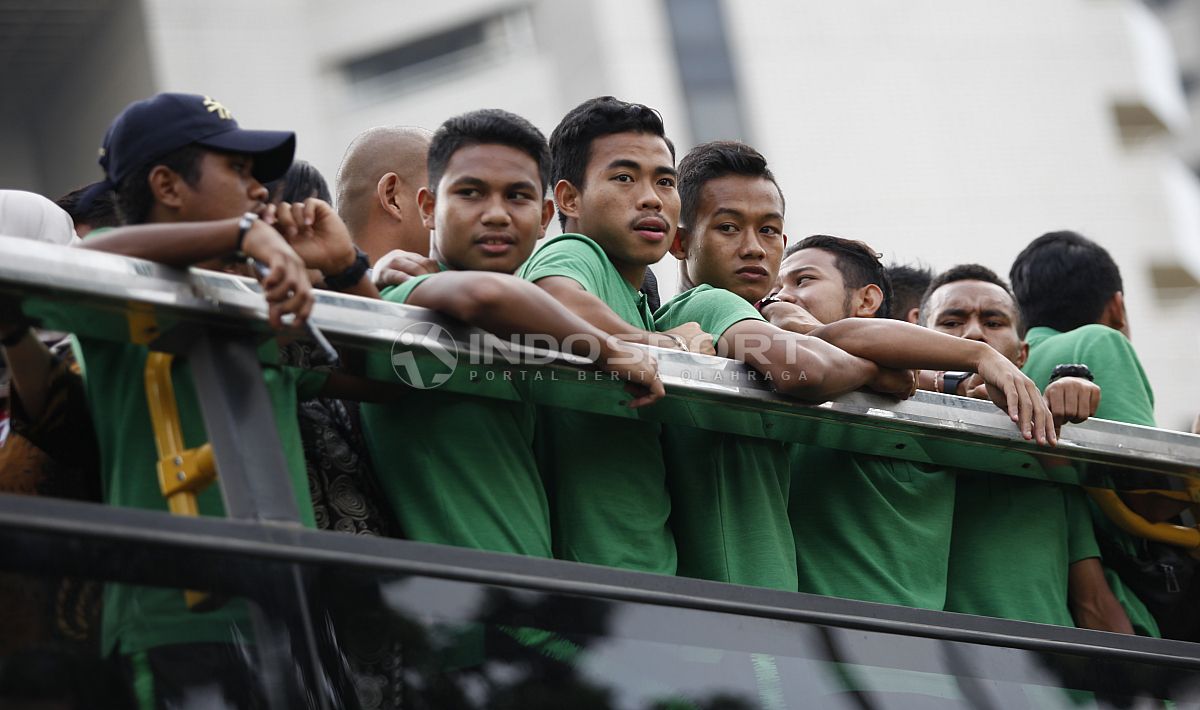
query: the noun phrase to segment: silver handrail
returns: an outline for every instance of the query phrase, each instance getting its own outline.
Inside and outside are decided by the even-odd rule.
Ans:
[[[1077,483],[1080,475],[1061,460],[1158,473],[1200,480],[1200,436],[1097,419],[1064,428],[1058,447],[1051,450],[1023,440],[1008,416],[988,402],[926,392],[902,402],[860,391],[817,406],[804,405],[779,394],[742,362],[655,348],[668,397],[652,407],[632,412],[618,405],[620,384],[597,377],[580,358],[507,343],[428,310],[321,291],[312,318],[334,344],[346,351],[392,355],[409,352],[420,366],[443,367],[451,360],[457,364],[443,386],[448,390],[498,395],[487,383],[505,377],[529,381],[528,396],[540,403],[619,416],[680,423],[742,435],[808,443],[935,464]],[[269,341],[272,334],[258,287],[251,279],[210,271],[173,269],[147,261],[0,236],[0,294],[21,298],[25,312],[47,326],[94,338],[129,341],[131,323],[152,323],[155,348],[182,353],[204,330],[215,327]],[[1106,485],[1106,479],[1090,475],[1088,485]]]

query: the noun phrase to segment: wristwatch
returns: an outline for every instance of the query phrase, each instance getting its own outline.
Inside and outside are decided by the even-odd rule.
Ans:
[[[240,219],[237,226],[238,230],[235,243],[234,254],[240,257],[243,252],[243,244],[246,235],[256,221],[260,219],[259,214],[252,212],[245,212]]]
[[[356,256],[352,264],[340,274],[324,276],[324,283],[327,288],[333,290],[343,290],[351,287],[358,283],[367,272],[370,266],[367,254],[355,245]]]
[[[1083,364],[1059,364],[1053,370],[1049,382],[1051,383],[1059,379],[1066,377],[1078,377],[1094,382],[1094,377],[1087,365]]]
[[[974,374],[973,372],[951,371],[943,373],[942,384],[942,392],[948,394],[956,394],[960,384]]]

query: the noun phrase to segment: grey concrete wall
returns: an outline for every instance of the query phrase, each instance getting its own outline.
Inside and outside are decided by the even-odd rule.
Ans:
[[[42,167],[42,192],[52,198],[102,177],[97,161],[97,152],[107,126],[115,115],[130,102],[155,93],[154,68],[148,49],[140,0],[122,0],[96,28],[88,43],[81,45],[53,85],[46,86],[45,95],[30,103],[37,106],[37,117],[31,127],[37,158]]]

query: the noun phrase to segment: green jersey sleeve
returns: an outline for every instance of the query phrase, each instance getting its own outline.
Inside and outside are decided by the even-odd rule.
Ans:
[[[714,345],[729,327],[744,320],[765,320],[751,304],[732,292],[705,284],[689,290],[673,298],[655,313],[655,328],[660,331],[666,331],[689,322],[697,322],[705,332],[712,336]]]
[[[381,298],[386,301],[399,304],[405,304],[410,296],[413,290],[425,280],[438,274],[425,274],[411,278],[403,283],[398,285],[386,287],[381,293]]]
[[[1086,559],[1100,556],[1098,545],[1096,541],[1092,519],[1084,492],[1076,486],[1063,486],[1063,491],[1067,520],[1068,544],[1068,560],[1070,564]]]
[[[1101,400],[1096,417],[1146,426],[1155,426],[1153,393],[1139,359],[1130,341],[1119,332],[1105,326],[1084,326],[1090,332],[1081,360],[1091,369],[1097,383],[1101,388]]]
[[[600,293],[607,278],[605,266],[608,262],[606,255],[595,242],[581,235],[562,235],[535,252],[518,273],[520,277],[532,282],[552,276],[561,276],[575,280],[586,290],[591,293]]]
[[[300,401],[311,399],[317,397],[329,378],[329,372],[288,367],[281,368],[294,379],[297,396]]]

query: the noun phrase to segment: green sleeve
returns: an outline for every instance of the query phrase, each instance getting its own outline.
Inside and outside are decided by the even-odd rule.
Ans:
[[[393,303],[404,304],[410,296],[413,290],[425,280],[438,274],[424,274],[424,275],[413,277],[401,284],[387,287],[381,293],[381,298],[386,301]]]
[[[330,372],[288,367],[283,367],[284,370],[289,371],[294,380],[298,400],[303,401],[317,397],[328,379]]]
[[[1063,490],[1068,529],[1068,560],[1070,564],[1086,559],[1100,556],[1087,499],[1082,489],[1075,486],[1063,486]]]
[[[699,323],[701,329],[712,336],[715,344],[729,327],[744,320],[765,320],[749,302],[729,291],[702,285],[677,296],[659,309],[655,315],[655,328],[660,331],[668,330],[693,321]]]
[[[1101,388],[1101,401],[1095,417],[1133,424],[1155,426],[1153,394],[1142,366],[1132,345],[1121,333],[1105,326],[1084,326],[1092,331],[1088,335],[1087,345],[1082,354],[1084,362],[1092,372],[1096,382]]]
[[[600,292],[606,276],[604,267],[608,262],[602,250],[592,242],[581,238],[559,237],[534,253],[518,273],[520,277],[532,282],[552,276],[562,276],[576,281],[587,291],[594,294]]]

